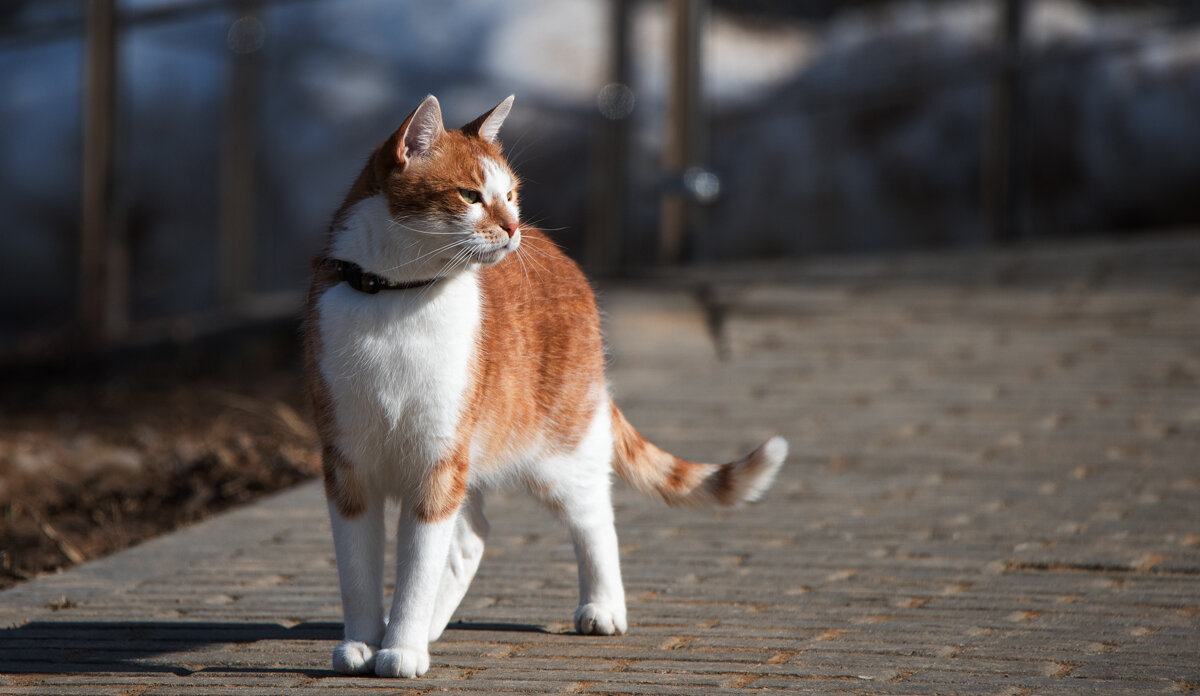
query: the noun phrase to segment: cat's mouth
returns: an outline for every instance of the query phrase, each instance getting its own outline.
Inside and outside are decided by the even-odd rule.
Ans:
[[[502,247],[493,250],[476,252],[475,260],[482,265],[494,265],[504,258],[509,253],[506,248]]]
[[[520,239],[514,236],[504,244],[490,248],[481,248],[474,251],[473,260],[483,265],[493,265],[499,262],[509,254],[517,249],[520,243]]]

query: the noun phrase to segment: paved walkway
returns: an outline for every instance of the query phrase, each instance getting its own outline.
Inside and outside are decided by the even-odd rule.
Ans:
[[[569,633],[576,587],[568,537],[550,516],[519,495],[491,499],[493,534],[479,576],[419,682],[337,677],[327,667],[340,627],[331,544],[319,488],[308,485],[69,572],[20,585],[0,597],[0,694],[602,693],[1107,694],[1179,693],[1200,690],[1200,236],[984,254],[809,262],[693,271],[665,280],[605,289],[615,390],[631,421],[660,443],[688,457],[729,459],[776,431],[790,438],[794,454],[763,504],[737,511],[670,510],[620,488],[617,499],[632,631],[624,637],[581,637]]]

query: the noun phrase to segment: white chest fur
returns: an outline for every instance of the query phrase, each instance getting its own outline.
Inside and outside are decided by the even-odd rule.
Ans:
[[[368,484],[390,495],[402,495],[452,447],[467,387],[479,328],[481,303],[476,274],[463,271],[429,288],[366,295],[341,284],[329,289],[317,302],[322,348],[320,368],[333,402],[338,447],[356,466]]]

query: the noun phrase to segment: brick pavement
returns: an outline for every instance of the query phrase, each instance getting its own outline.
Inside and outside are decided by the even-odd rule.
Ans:
[[[1144,694],[1190,692],[1200,687],[1200,237],[1181,236],[966,255],[923,255],[886,259],[834,259],[702,269],[604,289],[615,392],[627,415],[645,434],[684,457],[729,459],[776,431],[790,438],[793,455],[764,503],[736,511],[670,510],[619,487],[616,497],[632,631],[623,637],[581,637],[569,633],[576,588],[569,538],[552,518],[520,495],[488,499],[493,530],[484,564],[451,629],[434,646],[430,674],[413,683],[336,676],[327,667],[340,627],[335,573],[320,489],[311,484],[63,574],[26,583],[0,595],[0,694],[482,693]]]

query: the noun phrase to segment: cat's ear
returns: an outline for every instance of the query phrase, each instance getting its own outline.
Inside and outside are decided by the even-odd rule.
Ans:
[[[395,135],[394,150],[396,164],[402,168],[407,164],[409,159],[423,155],[430,149],[444,130],[439,102],[433,95],[429,95],[421,103],[407,118]]]
[[[500,128],[510,111],[516,95],[510,95],[495,107],[465,126],[461,129],[464,134],[476,136],[488,142],[495,142]]]

